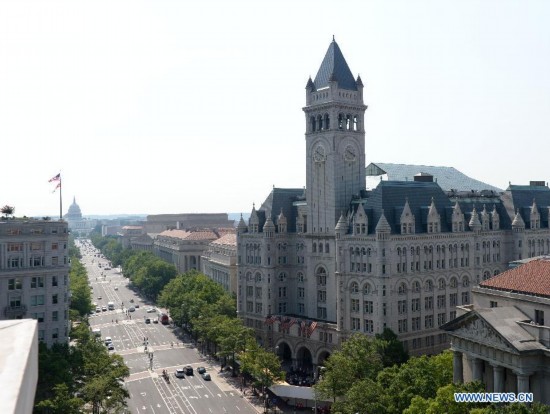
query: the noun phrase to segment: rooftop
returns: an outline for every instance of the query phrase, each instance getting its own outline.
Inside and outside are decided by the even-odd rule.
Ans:
[[[483,288],[488,288],[511,292],[545,297],[550,298],[550,259],[545,257],[537,260],[532,260],[527,263],[510,270],[504,272],[488,280],[481,282],[479,286]]]

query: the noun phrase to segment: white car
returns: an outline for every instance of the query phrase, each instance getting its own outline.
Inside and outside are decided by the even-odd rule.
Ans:
[[[146,309],[146,313],[155,313],[156,311],[156,309],[154,308],[150,308],[152,307]]]
[[[118,287],[114,287],[114,290],[117,291],[118,291]]]

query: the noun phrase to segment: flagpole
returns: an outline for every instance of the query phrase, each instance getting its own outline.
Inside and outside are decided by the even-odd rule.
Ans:
[[[60,197],[59,203],[60,207],[60,220],[62,220],[62,180],[60,175],[59,181],[59,185],[60,193],[59,191]]]

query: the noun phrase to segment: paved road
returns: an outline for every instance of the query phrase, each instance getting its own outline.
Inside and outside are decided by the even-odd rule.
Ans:
[[[87,270],[93,291],[93,300],[99,307],[106,306],[110,300],[115,303],[115,310],[102,312],[92,315],[89,320],[92,329],[100,328],[102,338],[111,337],[115,348],[115,352],[121,355],[130,370],[130,377],[125,380],[130,396],[128,406],[131,413],[142,414],[174,414],[178,413],[193,414],[221,414],[225,413],[254,414],[261,411],[261,407],[242,397],[241,392],[233,387],[219,371],[219,367],[215,362],[202,357],[193,344],[177,338],[172,327],[154,323],[146,324],[145,318],[157,319],[157,313],[146,313],[146,308],[155,306],[143,300],[128,287],[128,281],[116,269],[104,270],[108,262],[105,258],[95,256],[100,253],[91,248],[81,247],[82,261]],[[174,376],[175,370],[189,364],[195,369],[200,366],[205,367],[212,377],[212,381],[206,381],[198,374],[179,379]],[[170,384],[162,378],[162,372],[165,368],[170,374]],[[126,312],[131,305],[140,305],[134,312]],[[144,337],[147,347],[146,351],[144,344]]]

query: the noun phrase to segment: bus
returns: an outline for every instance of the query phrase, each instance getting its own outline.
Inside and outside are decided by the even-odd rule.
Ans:
[[[164,325],[170,324],[169,323],[169,318],[167,314],[165,313],[159,312],[158,317],[158,322]]]

